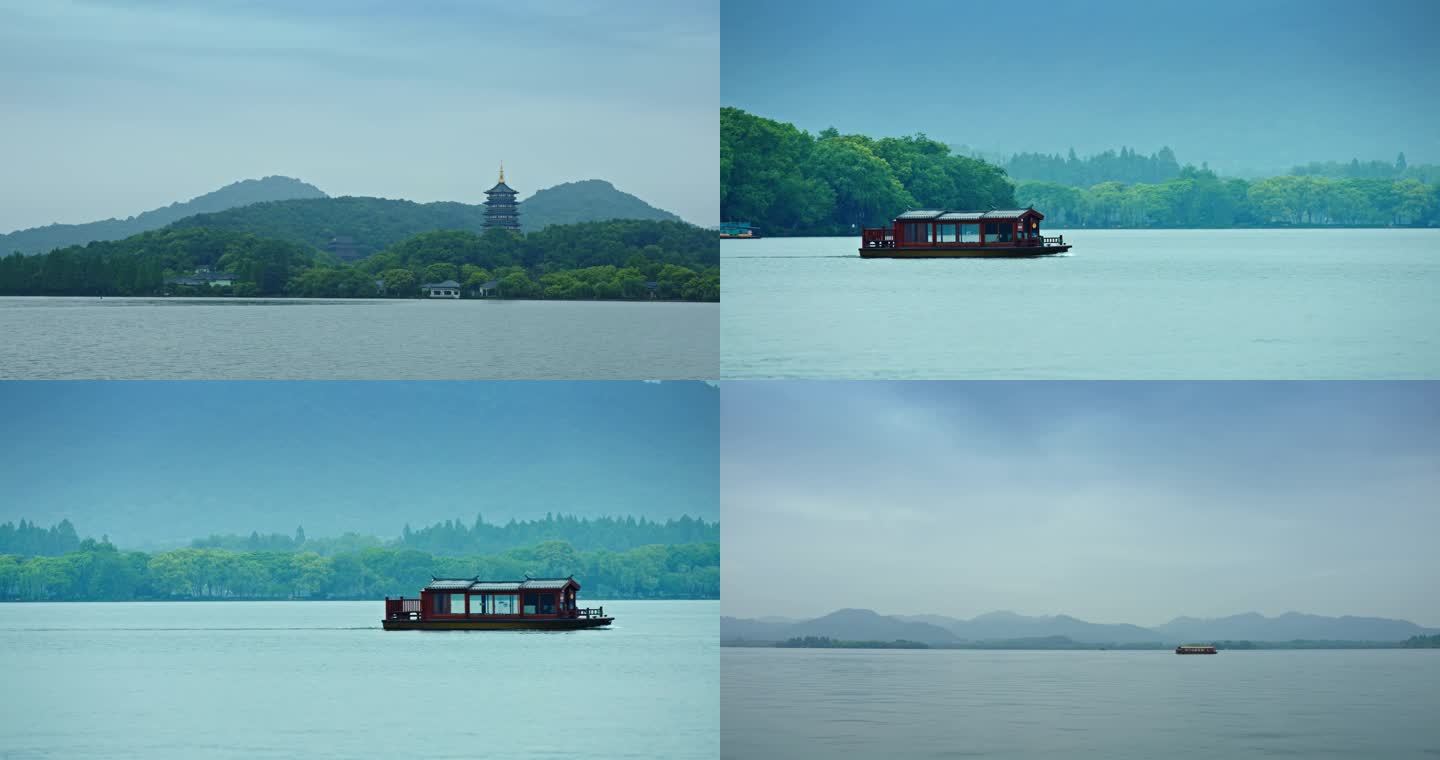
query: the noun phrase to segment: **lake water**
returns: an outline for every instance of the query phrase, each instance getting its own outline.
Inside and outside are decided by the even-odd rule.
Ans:
[[[1296,651],[1226,652],[1213,656],[1177,656],[1169,652],[1038,652],[801,650],[725,648],[722,655],[722,758],[961,758],[1180,758],[1321,757],[1410,758],[1440,756],[1440,686],[1440,650]]]
[[[1064,231],[1070,254],[1036,259],[990,260],[864,260],[858,257],[859,238],[802,238],[722,241],[721,373],[724,378],[1141,379],[1440,379],[1440,230],[1384,230]]]
[[[4,604],[0,613],[0,758],[357,758],[378,757],[470,758],[715,758],[719,750],[718,602],[602,602],[617,621],[611,629],[567,632],[384,632],[378,627],[383,605],[379,602]]]
[[[0,298],[0,378],[52,379],[711,379],[718,372],[718,303],[666,303],[444,300],[40,298]]]

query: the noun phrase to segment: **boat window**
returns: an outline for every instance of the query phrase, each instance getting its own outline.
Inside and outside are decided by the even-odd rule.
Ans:
[[[540,594],[539,614],[555,614],[555,594]]]
[[[465,610],[465,593],[449,594],[449,610],[450,614],[464,614]]]
[[[490,596],[490,614],[501,615],[511,615],[515,614],[516,604],[516,595],[510,594],[498,594]]]
[[[907,223],[905,226],[905,234],[906,242],[913,243],[925,243],[930,242],[930,223],[925,222],[923,223]]]
[[[529,592],[524,595],[524,601],[523,614],[535,614],[537,610],[538,600],[539,594],[534,592]]]
[[[979,242],[979,223],[974,224],[961,224],[959,242]]]
[[[948,242],[956,242],[956,231],[957,225],[952,223],[943,223],[938,225],[937,230],[937,242],[947,243]]]
[[[469,609],[470,615],[478,615],[485,614],[485,608],[484,604],[485,596],[478,594],[470,596]]]

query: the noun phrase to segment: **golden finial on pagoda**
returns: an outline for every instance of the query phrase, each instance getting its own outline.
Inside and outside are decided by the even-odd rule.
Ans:
[[[504,175],[503,161],[501,161],[499,171],[499,183],[502,184],[505,182]]]

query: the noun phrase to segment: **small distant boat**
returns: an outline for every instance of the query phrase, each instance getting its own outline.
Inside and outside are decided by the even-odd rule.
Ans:
[[[1215,646],[1211,645],[1179,645],[1175,650],[1176,655],[1203,654],[1217,654],[1217,650]]]
[[[615,619],[605,615],[603,607],[583,608],[578,606],[576,598],[581,585],[572,578],[527,578],[522,581],[484,581],[477,578],[433,578],[415,599],[385,597],[384,630],[569,630],[607,626]]]
[[[910,210],[895,218],[890,227],[862,229],[861,258],[1030,258],[1063,253],[1072,247],[1064,243],[1063,236],[1045,237],[1040,234],[1040,222],[1045,216],[1032,208],[1021,209],[978,211]]]
[[[748,222],[722,222],[719,231],[721,239],[758,239],[762,237],[758,228],[753,226]]]

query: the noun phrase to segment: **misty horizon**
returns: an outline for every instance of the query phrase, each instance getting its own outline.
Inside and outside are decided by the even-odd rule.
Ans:
[[[977,6],[919,0],[881,11],[857,0],[837,4],[806,1],[773,6],[754,0],[727,0],[723,25],[721,103],[817,132],[827,128],[877,137],[925,134],[935,140],[993,153],[1093,154],[1127,145],[1148,154],[1168,145],[1184,161],[1225,173],[1279,173],[1311,161],[1392,160],[1403,151],[1411,164],[1440,163],[1440,138],[1430,126],[1440,114],[1430,93],[1440,89],[1440,51],[1428,38],[1440,20],[1440,6],[1416,0],[1387,0],[1358,13],[1341,2],[1274,2],[1263,5],[1227,0],[1198,5],[1158,5],[1137,0],[1083,5],[1050,0],[1025,4],[1016,33],[973,33],[973,25],[998,23],[996,14]],[[855,54],[868,38],[894,35],[922,43],[906,47],[905,56]],[[945,29],[951,29],[957,44],[944,44]]]
[[[348,532],[384,537],[455,518],[470,526],[478,512],[489,524],[561,513],[583,517],[622,516],[718,520],[717,388],[698,382],[519,382],[511,383],[235,382],[231,381],[14,383],[0,399],[0,416],[10,422],[0,450],[11,474],[0,485],[0,523],[26,519],[46,527],[68,518],[83,538],[107,535],[119,546],[179,545],[214,534],[291,533],[300,525],[311,538],[336,537]]]
[[[723,610],[728,617],[812,619],[846,607],[892,614],[934,614],[966,619],[999,610],[1151,626],[1178,617],[1217,618],[1250,612],[1393,618],[1440,626],[1428,581],[1440,570],[1429,540],[1440,528],[1440,514],[1430,506],[1440,480],[1440,388],[1430,383],[1356,383],[1022,382],[960,383],[912,381],[728,384],[722,403]]]
[[[116,4],[84,0],[37,5],[0,1],[0,96],[10,133],[0,151],[9,181],[0,191],[0,230],[124,218],[252,177],[284,174],[315,184],[329,194],[480,203],[504,162],[508,183],[523,195],[564,182],[598,178],[699,225],[718,222],[715,107],[719,84],[719,4],[629,3],[608,8],[561,0],[545,4],[483,3],[395,6],[337,3]]]

